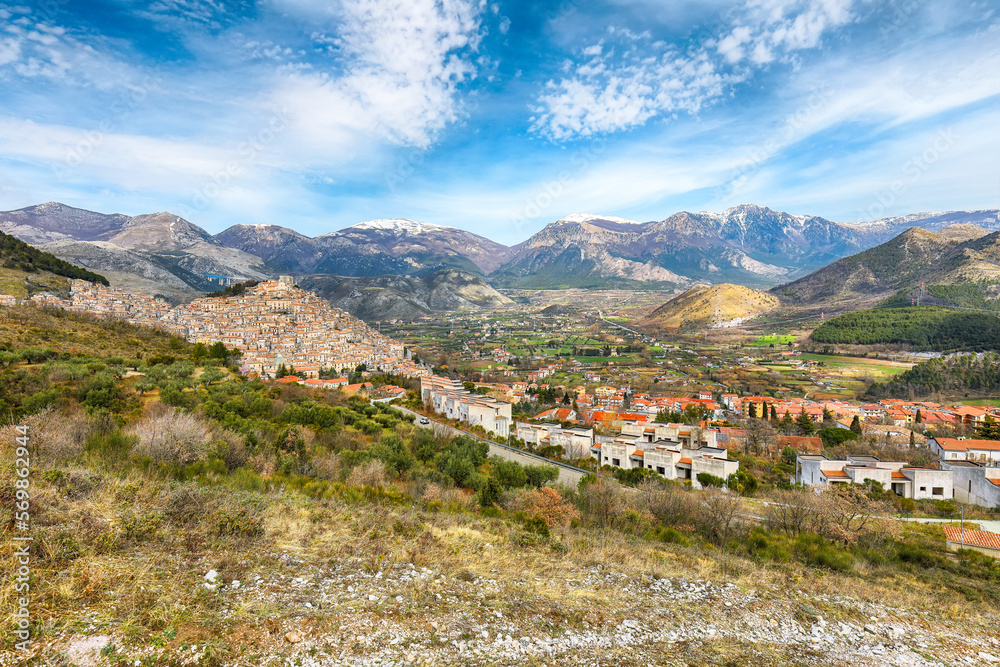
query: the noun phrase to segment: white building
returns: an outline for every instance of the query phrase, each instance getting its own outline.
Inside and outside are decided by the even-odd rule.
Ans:
[[[592,445],[594,441],[594,432],[592,428],[579,427],[563,428],[558,424],[550,423],[535,424],[524,422],[517,422],[516,427],[516,435],[526,443],[535,445],[539,447],[554,446],[562,447],[564,457],[574,459],[582,458],[590,455]]]
[[[608,465],[625,469],[645,468],[671,480],[690,480],[694,488],[703,488],[697,478],[698,474],[705,473],[726,480],[739,469],[739,462],[728,458],[726,450],[710,447],[688,448],[676,441],[661,440],[645,444],[641,439],[622,435],[609,441],[594,445],[593,450],[601,465]]]
[[[941,460],[942,469],[949,471],[953,476],[954,498],[960,502],[978,505],[984,507],[1000,507],[1000,467],[989,466],[969,461],[951,461]]]
[[[421,377],[421,395],[423,403],[435,412],[448,418],[462,421],[472,426],[480,426],[487,432],[505,438],[509,437],[512,421],[511,404],[467,391],[459,381],[437,376]]]
[[[910,467],[902,462],[887,462],[873,456],[848,456],[846,460],[832,460],[818,454],[802,454],[796,457],[796,484],[823,489],[839,484],[864,484],[868,480],[878,483],[882,488],[905,498],[944,500],[954,496],[952,471]]]
[[[943,461],[971,461],[983,463],[1000,463],[1000,441],[963,438],[931,438],[927,440],[927,444],[931,451],[936,454]]]

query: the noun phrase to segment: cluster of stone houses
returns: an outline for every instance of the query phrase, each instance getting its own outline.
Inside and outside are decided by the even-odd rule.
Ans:
[[[290,367],[312,379],[317,378],[322,370],[338,373],[348,373],[363,364],[370,370],[410,377],[428,375],[430,371],[406,358],[403,346],[339,309],[332,307],[318,295],[295,287],[292,277],[282,276],[279,280],[262,282],[240,295],[226,298],[203,298],[175,307],[160,299],[77,280],[71,281],[71,299],[67,301],[49,296],[51,304],[73,310],[115,317],[134,323],[162,328],[194,342],[209,344],[221,341],[228,348],[241,350],[244,371],[272,378],[281,366]]]
[[[505,438],[509,437],[511,433],[512,419],[511,404],[467,391],[460,381],[440,376],[421,376],[421,401],[437,414],[467,423],[471,426],[481,426],[486,432]]]

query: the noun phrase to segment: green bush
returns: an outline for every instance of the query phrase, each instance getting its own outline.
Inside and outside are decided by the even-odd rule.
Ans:
[[[688,537],[675,528],[669,527],[659,526],[651,533],[651,538],[664,543],[677,544],[681,546],[690,546],[690,541]]]
[[[721,488],[725,482],[722,478],[703,472],[697,474],[696,479],[703,487],[712,487]]]

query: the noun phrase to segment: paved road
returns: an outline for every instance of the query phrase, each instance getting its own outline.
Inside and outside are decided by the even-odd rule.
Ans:
[[[436,435],[443,435],[449,437],[464,435],[476,438],[490,444],[490,454],[525,465],[535,465],[544,464],[556,466],[559,470],[558,482],[570,486],[577,486],[585,471],[541,457],[509,448],[476,435],[431,419],[429,424],[423,425],[419,423],[420,418],[424,416],[406,408],[396,405],[396,408],[406,413],[415,415],[417,419],[415,425],[432,429]]]

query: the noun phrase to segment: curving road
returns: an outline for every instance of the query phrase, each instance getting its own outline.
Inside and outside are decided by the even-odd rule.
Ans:
[[[459,429],[431,418],[429,424],[419,424],[420,418],[426,416],[398,405],[394,407],[417,418],[415,425],[425,428],[431,428],[436,435],[442,435],[450,437],[461,435],[472,437],[487,443],[490,448],[490,454],[525,465],[534,465],[545,464],[557,467],[560,473],[557,481],[568,486],[577,486],[585,474],[594,474],[579,468],[555,461],[497,443],[470,432]]]

